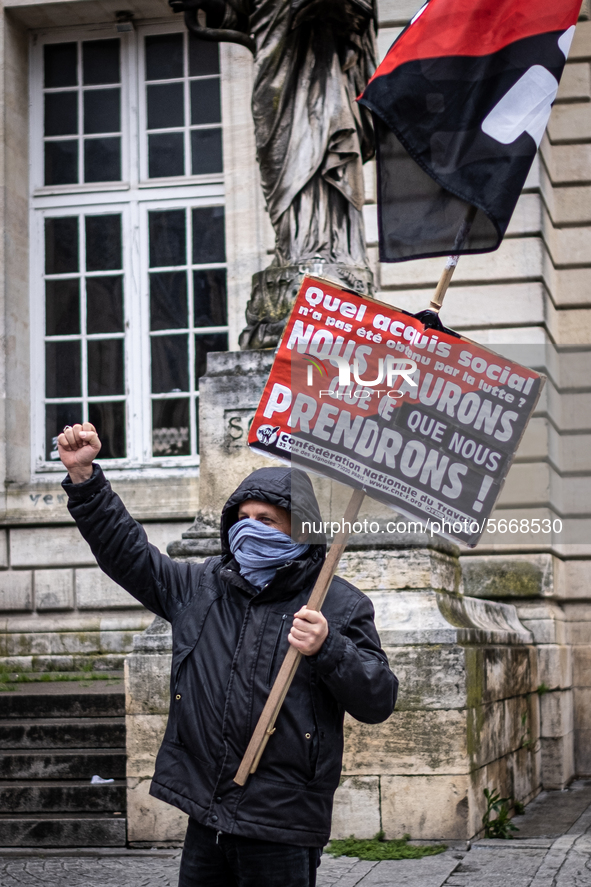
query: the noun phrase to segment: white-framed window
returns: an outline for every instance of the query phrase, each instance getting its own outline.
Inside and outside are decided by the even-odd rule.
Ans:
[[[44,159],[43,182],[46,187],[122,180],[122,102],[121,41],[117,38],[96,40],[81,40],[56,43],[45,43],[43,47],[43,141]]]
[[[195,415],[198,405],[198,381],[205,371],[206,354],[210,351],[227,350],[227,314],[225,297],[226,283],[223,206],[197,206],[187,201],[184,206],[166,207],[149,203],[144,209],[146,216],[143,227],[148,234],[142,238],[148,245],[148,288],[150,296],[150,336],[152,443],[153,456],[171,455],[184,456],[194,455],[198,447],[198,428]],[[191,437],[190,428],[196,428],[197,432]]]
[[[217,44],[194,40],[186,33],[146,33],[140,47],[140,64],[145,72],[145,89],[141,106],[141,124],[147,136],[141,143],[141,170],[143,178],[160,179],[186,175],[197,176],[215,176],[223,172],[219,52]]]
[[[112,26],[48,31],[34,36],[31,47],[31,310],[34,470],[47,471],[57,466],[56,436],[65,424],[89,420],[98,427],[103,444],[101,460],[116,468],[197,464],[199,377],[204,373],[207,352],[228,349],[226,270],[219,55],[217,45],[193,40],[179,22],[144,26],[131,33],[115,34]]]
[[[111,207],[69,209],[67,215],[48,213],[43,216],[45,308],[45,453],[50,459],[54,450],[55,429],[81,421],[89,421],[105,430],[103,446],[105,458],[126,458],[128,439],[126,381],[130,371],[126,364],[126,330],[130,327],[129,304],[125,304],[125,265],[123,246],[123,231],[128,223],[127,206]]]

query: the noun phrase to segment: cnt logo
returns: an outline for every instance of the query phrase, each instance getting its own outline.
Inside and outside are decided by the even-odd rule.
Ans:
[[[280,426],[273,426],[269,424],[259,426],[256,432],[258,441],[264,445],[269,446],[277,440]]]

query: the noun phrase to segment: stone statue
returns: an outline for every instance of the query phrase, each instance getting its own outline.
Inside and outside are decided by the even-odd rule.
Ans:
[[[241,349],[275,348],[305,272],[328,277],[361,293],[373,293],[373,277],[367,258],[362,210],[364,199],[362,164],[373,156],[373,131],[369,111],[355,102],[375,69],[376,52],[375,0],[168,0],[175,11],[184,11],[188,29],[203,39],[242,43],[254,53],[256,70],[252,101],[258,160],[265,199],[276,236],[275,257],[269,267],[253,276],[253,289],[247,309],[247,326],[240,338]]]

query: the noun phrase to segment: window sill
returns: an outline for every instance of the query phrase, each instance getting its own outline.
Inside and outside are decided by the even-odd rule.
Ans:
[[[69,194],[86,194],[100,192],[123,191],[131,190],[129,183],[121,182],[116,183],[78,184],[73,185],[51,186],[46,186],[35,188],[32,195],[34,197],[38,197]]]
[[[85,195],[95,193],[130,191],[133,187],[127,182],[116,182],[113,183],[79,184],[56,186],[43,186],[32,189],[32,198],[78,194]],[[224,172],[210,175],[173,177],[166,177],[141,181],[137,184],[137,188],[143,190],[158,188],[180,187],[190,185],[224,184]]]
[[[224,184],[224,172],[210,175],[174,177],[165,177],[141,181],[137,184],[139,189],[149,189],[161,187],[181,186],[189,184],[193,185],[198,184]]]
[[[166,464],[161,460],[154,460],[152,464],[133,465],[129,462],[125,463],[121,460],[116,460],[118,464],[111,464],[111,460],[102,460],[98,457],[97,461],[108,478],[113,480],[132,479],[144,479],[148,480],[169,479],[174,476],[185,477],[199,477],[199,456],[196,461],[189,461],[189,457],[184,457],[187,461],[171,458]],[[57,474],[63,476],[67,473],[61,462],[57,464],[45,463],[36,466],[34,473],[34,480],[46,479],[53,482]]]

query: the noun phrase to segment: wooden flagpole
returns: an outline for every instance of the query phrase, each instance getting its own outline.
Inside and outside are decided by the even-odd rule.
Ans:
[[[255,772],[268,741],[275,729],[274,725],[282,705],[298,668],[302,654],[291,645],[289,648],[252,736],[234,780],[239,785],[245,785],[249,775]],[[323,604],[342,555],[347,545],[352,530],[344,531],[345,524],[352,526],[356,519],[365,496],[364,490],[354,489],[346,509],[342,523],[343,532],[338,533],[334,539],[307,604],[308,609],[319,611]]]
[[[429,309],[437,313],[441,310],[442,304],[456,267],[459,260],[459,254],[451,254],[447,260],[433,296],[429,305]],[[465,219],[460,226],[454,244],[454,252],[461,249],[470,231],[477,212],[477,207],[470,206]]]
[[[437,313],[441,310],[443,301],[459,259],[458,255],[453,255],[448,258],[445,266],[432,298],[429,304],[429,309]]]

